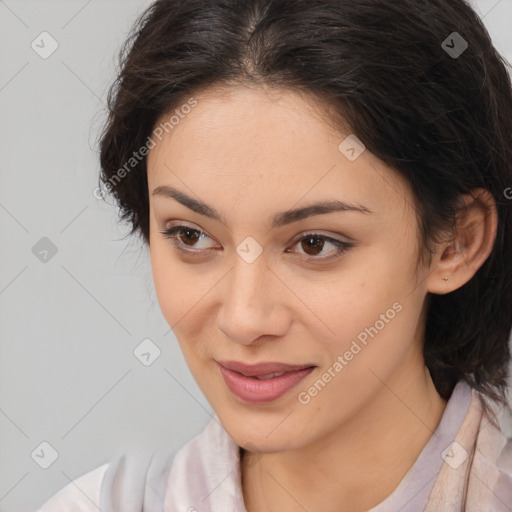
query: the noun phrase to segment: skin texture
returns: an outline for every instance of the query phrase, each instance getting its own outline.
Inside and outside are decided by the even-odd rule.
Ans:
[[[156,292],[163,313],[178,340],[190,370],[225,429],[243,450],[241,467],[244,498],[248,512],[339,511],[361,512],[378,504],[393,491],[414,462],[439,423],[446,404],[437,393],[422,356],[427,293],[448,293],[468,281],[489,255],[494,239],[497,220],[491,196],[480,189],[478,199],[465,198],[470,206],[460,221],[457,238],[447,235],[437,245],[430,264],[416,267],[420,248],[413,196],[404,180],[367,150],[351,162],[337,147],[351,132],[339,133],[326,121],[325,111],[310,98],[292,91],[238,87],[209,89],[195,96],[198,103],[148,154],[148,182],[150,197],[150,256]],[[268,361],[318,366],[298,386],[270,404],[244,404],[228,390],[215,360],[236,360],[251,364]],[[308,390],[350,347],[353,340],[397,303],[402,307],[357,354],[305,405],[299,402],[297,394]],[[273,230],[268,220],[275,213],[328,199],[366,206],[372,213],[346,211],[313,216]],[[226,222],[214,220],[188,209],[174,199],[151,195],[156,186],[169,185],[215,208]],[[197,251],[196,255],[184,255],[159,231],[182,223],[204,233],[202,239],[181,235],[182,245]],[[355,244],[336,257],[336,247],[324,240],[324,247],[313,248],[299,238],[311,232]],[[235,250],[250,235],[264,249],[261,255],[249,264]]]

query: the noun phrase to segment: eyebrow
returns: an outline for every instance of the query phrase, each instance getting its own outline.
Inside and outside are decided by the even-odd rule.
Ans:
[[[364,206],[356,204],[351,204],[338,200],[328,200],[304,206],[300,208],[287,210],[276,214],[271,218],[271,225],[273,229],[279,227],[316,215],[345,211],[353,211],[367,214],[373,212]],[[184,206],[197,213],[227,224],[221,214],[214,208],[198,200],[188,196],[177,189],[169,186],[157,186],[152,193],[153,196],[161,196],[174,199]]]

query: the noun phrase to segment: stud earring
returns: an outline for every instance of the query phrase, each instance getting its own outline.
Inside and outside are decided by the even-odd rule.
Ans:
[[[445,281],[449,280],[448,279],[448,277],[443,277],[442,279]]]

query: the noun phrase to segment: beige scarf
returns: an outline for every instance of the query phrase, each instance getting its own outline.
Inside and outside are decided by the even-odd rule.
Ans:
[[[488,402],[491,416],[484,408],[482,402],[485,398],[472,389],[471,403],[466,416],[454,441],[444,453],[444,462],[431,491],[425,512],[512,512],[512,414],[510,408],[501,406],[493,402]]]

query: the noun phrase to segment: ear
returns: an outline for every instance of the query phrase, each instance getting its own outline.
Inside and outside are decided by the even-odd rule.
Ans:
[[[470,194],[461,195],[461,210],[457,217],[457,224],[449,239],[436,244],[436,251],[432,259],[427,283],[427,290],[432,293],[439,294],[446,294],[461,287],[471,279],[488,257],[492,250],[496,236],[498,218],[496,204],[491,193],[483,188],[473,189]]]

